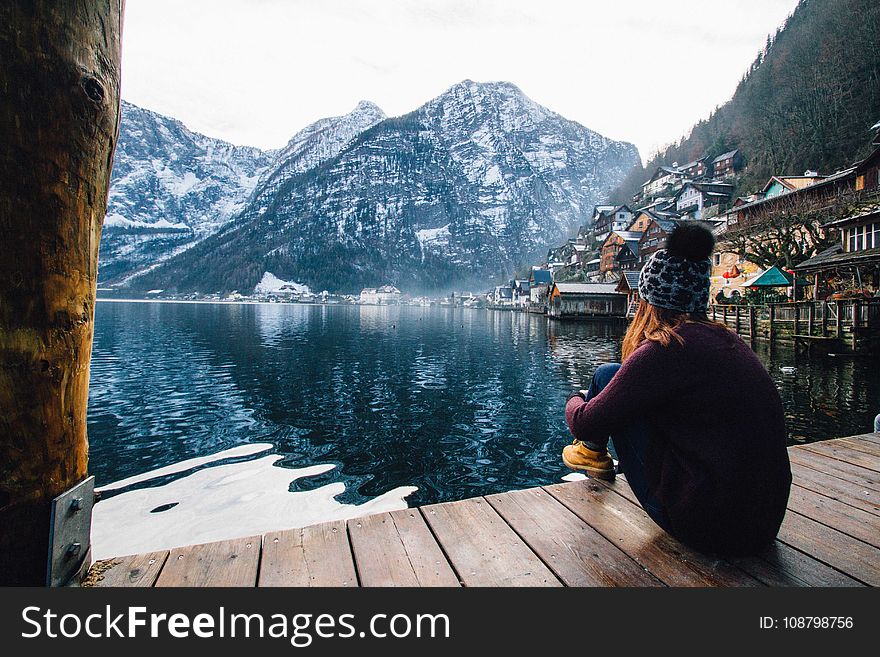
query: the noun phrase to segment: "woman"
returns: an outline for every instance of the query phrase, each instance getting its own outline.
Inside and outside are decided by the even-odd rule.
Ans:
[[[622,363],[599,366],[589,390],[570,396],[564,413],[575,442],[562,451],[566,466],[603,479],[614,479],[614,467],[606,448],[610,436],[626,479],[649,516],[663,529],[685,543],[703,551],[732,555],[758,552],[774,539],[785,513],[791,481],[782,404],[774,382],[750,348],[734,332],[706,318],[714,237],[708,230],[696,224],[681,224],[669,237],[666,249],[655,252],[647,261],[639,277],[640,306],[623,340]],[[717,413],[720,405],[728,409],[723,418]]]

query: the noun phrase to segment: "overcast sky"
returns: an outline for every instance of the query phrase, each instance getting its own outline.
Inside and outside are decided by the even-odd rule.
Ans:
[[[390,116],[408,113],[462,79],[512,81],[535,101],[606,136],[635,143],[643,157],[679,137],[726,100],[766,39],[795,7],[797,0],[278,0],[127,0],[123,41],[123,98],[136,104],[182,120],[191,129],[236,143],[269,148],[282,147],[293,134],[316,119],[348,113],[362,98],[375,102]]]

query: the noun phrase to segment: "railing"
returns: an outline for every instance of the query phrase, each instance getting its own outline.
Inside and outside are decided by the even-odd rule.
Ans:
[[[771,340],[780,335],[786,335],[793,339],[806,340],[821,338],[846,338],[855,344],[858,336],[864,336],[875,333],[880,327],[880,298],[866,299],[853,299],[758,305],[711,305],[709,311],[710,318],[724,323],[741,335],[753,339],[760,335]]]

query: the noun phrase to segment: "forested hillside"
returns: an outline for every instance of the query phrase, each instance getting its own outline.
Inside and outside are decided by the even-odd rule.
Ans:
[[[801,0],[794,12],[768,41],[743,77],[731,99],[708,118],[693,127],[689,135],[650,160],[644,169],[635,168],[614,194],[612,201],[626,202],[658,165],[689,162],[707,153],[712,157],[737,147],[746,158],[746,168],[739,185],[739,193],[749,192],[775,174],[800,174],[809,168],[826,174],[844,167],[867,154],[870,140],[869,128],[880,119],[880,3],[875,0]]]

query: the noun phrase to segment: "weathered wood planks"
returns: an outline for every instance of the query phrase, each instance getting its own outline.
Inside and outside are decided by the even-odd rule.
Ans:
[[[171,550],[163,568],[155,584],[159,587],[252,587],[256,585],[261,546],[261,536],[248,537],[204,544],[188,546]]]
[[[348,521],[348,530],[362,586],[460,586],[459,580],[417,509],[372,515]]]
[[[113,560],[111,565],[104,561],[105,569],[101,568],[102,571],[93,586],[102,587],[153,587],[162,569],[169,554],[168,550],[138,555],[132,555]]]
[[[358,582],[344,521],[333,521],[307,527],[266,534],[263,539],[258,585],[262,587],[294,586],[298,587],[317,586],[357,587]]]
[[[530,489],[489,496],[485,498],[554,573],[568,586],[661,586],[660,582],[627,555],[542,489]]]
[[[575,485],[561,484],[545,487],[548,492],[656,577],[670,586],[758,586],[760,582],[743,571],[716,557],[699,553],[680,543],[654,524],[642,509],[610,488],[592,480]]]
[[[423,507],[422,511],[435,536],[457,572],[461,581],[467,586],[560,586],[560,582],[547,567],[484,499],[477,498]]]
[[[118,558],[95,568],[91,584],[98,586],[677,586],[875,586],[880,584],[880,433],[790,448],[793,477],[788,513],[776,541],[760,554],[746,558],[721,558],[692,551],[659,529],[640,507],[624,476],[610,483],[593,480],[547,486],[321,524],[251,537]]]

